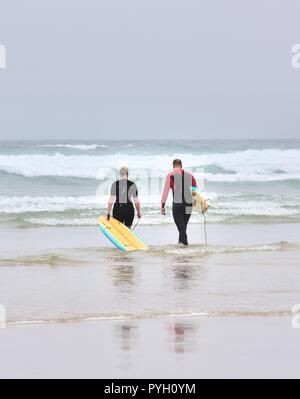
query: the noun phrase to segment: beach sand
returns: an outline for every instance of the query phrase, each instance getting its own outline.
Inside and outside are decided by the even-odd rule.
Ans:
[[[222,317],[216,318],[197,317],[170,319],[106,321],[98,322],[50,325],[32,325],[0,330],[0,345],[1,357],[0,378],[110,378],[114,379],[131,378],[299,378],[300,338],[300,330],[292,329],[290,317]]]
[[[300,284],[298,224],[208,225],[209,247],[203,245],[202,225],[191,225],[189,230],[191,246],[187,248],[176,247],[176,231],[173,226],[155,227],[139,227],[137,232],[150,246],[149,252],[125,254],[114,249],[95,227],[77,228],[2,229],[0,272],[0,303],[6,307],[7,319],[6,329],[0,329],[0,378],[80,378],[165,378],[230,378],[299,378],[300,330],[292,327],[292,306],[300,302]]]

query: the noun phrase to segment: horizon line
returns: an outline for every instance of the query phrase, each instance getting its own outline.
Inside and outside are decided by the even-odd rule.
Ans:
[[[61,138],[57,139],[55,138],[49,139],[44,138],[42,139],[32,138],[16,139],[18,138],[4,139],[0,139],[0,142],[20,142],[39,141],[41,142],[46,141],[50,142],[53,141],[58,142],[56,141],[67,142],[65,141],[72,142],[90,142],[94,141],[99,142],[118,142],[118,141],[122,142],[135,141],[142,142],[151,141],[155,142],[172,141],[229,141],[300,141],[300,138],[255,138],[210,138],[209,139],[205,138],[188,138],[182,139],[178,138],[174,139],[166,138],[165,139],[159,138],[155,139],[151,138],[147,139],[148,138],[131,138],[117,139],[111,138],[113,139],[104,138],[106,139],[90,138],[75,139]]]

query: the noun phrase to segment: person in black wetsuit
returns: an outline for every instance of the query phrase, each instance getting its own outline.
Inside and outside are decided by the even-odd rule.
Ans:
[[[139,219],[142,217],[141,212],[141,208],[138,196],[138,190],[136,184],[128,179],[129,172],[127,167],[122,167],[120,170],[120,179],[112,184],[110,196],[108,204],[108,210],[107,217],[109,221],[109,219],[113,208],[113,217],[119,221],[124,224],[129,228],[132,226],[135,214],[134,208],[134,204],[137,211],[137,215]]]

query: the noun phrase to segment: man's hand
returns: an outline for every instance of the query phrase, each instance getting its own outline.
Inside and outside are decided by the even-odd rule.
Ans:
[[[109,221],[111,216],[110,213],[107,213],[106,219]]]
[[[166,211],[165,207],[161,207],[161,213],[164,217],[166,215]]]
[[[142,217],[142,213],[139,211],[137,214],[138,218],[141,219]]]

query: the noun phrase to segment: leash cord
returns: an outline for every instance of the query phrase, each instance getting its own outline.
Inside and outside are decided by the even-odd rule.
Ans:
[[[140,221],[140,220],[139,218],[137,222],[131,231],[134,231],[135,229],[138,225]]]
[[[202,212],[204,221],[204,229],[205,241],[206,245],[208,245],[207,232],[206,223],[206,219],[205,214],[206,213]]]

